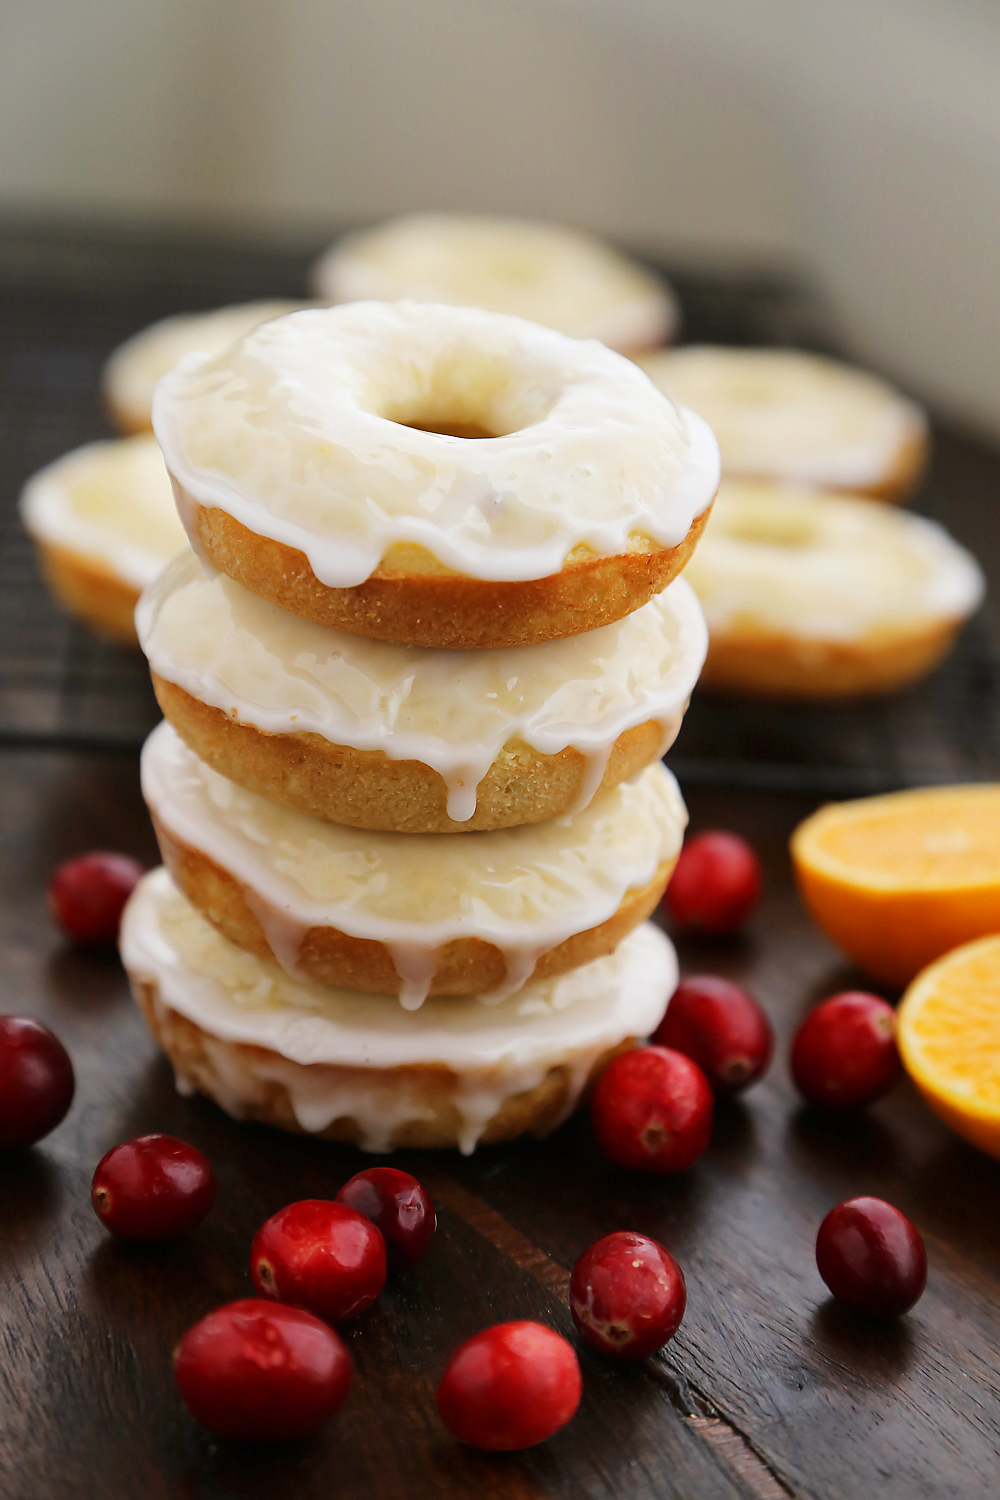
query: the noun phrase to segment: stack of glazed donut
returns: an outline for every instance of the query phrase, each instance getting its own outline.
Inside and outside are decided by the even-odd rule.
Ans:
[[[702,419],[673,407],[626,357],[512,316],[455,306],[402,301],[295,312],[261,325],[220,356],[190,355],[158,386],[153,421],[192,548],[141,597],[136,623],[166,720],[146,742],[141,777],[166,866],[143,879],[124,914],[120,945],[137,1000],[185,1090],[205,1092],[231,1113],[384,1151],[396,1145],[462,1147],[550,1130],[570,1112],[608,1057],[654,1030],[676,981],[676,959],[665,935],[648,923],[680,848],[687,813],[661,756],[675,736],[708,647],[703,615],[681,572],[703,527],[718,484],[718,446]]]

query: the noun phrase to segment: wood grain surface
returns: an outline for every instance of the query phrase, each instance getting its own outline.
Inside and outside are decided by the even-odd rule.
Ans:
[[[274,1210],[300,1196],[329,1196],[365,1160],[356,1152],[232,1123],[208,1101],[180,1099],[134,1008],[115,957],[65,946],[50,925],[43,892],[57,861],[88,847],[113,846],[150,861],[156,857],[132,757],[6,753],[0,810],[0,1007],[46,1020],[68,1045],[78,1074],[77,1098],[66,1121],[40,1146],[0,1163],[0,1495],[7,1500],[312,1500],[321,1497],[642,1497],[852,1500],[962,1500],[996,1493],[1000,1468],[1000,1166],[947,1134],[906,1085],[860,1117],[829,1120],[799,1105],[786,1073],[787,1042],[798,1018],[818,996],[858,979],[808,923],[790,886],[786,833],[811,804],[793,796],[688,792],[694,826],[736,827],[758,844],[767,865],[766,899],[743,939],[679,945],[685,972],[711,969],[746,979],[773,1016],[780,1044],[769,1076],[739,1103],[721,1109],[708,1155],[688,1174],[664,1182],[635,1177],[602,1161],[580,1116],[548,1140],[476,1153],[397,1157],[432,1188],[441,1216],[433,1251],[414,1273],[391,1281],[379,1303],[345,1332],[357,1365],[354,1386],[342,1413],[312,1442],[261,1450],[214,1440],[186,1415],[173,1389],[169,1351],[185,1327],[217,1303],[251,1292],[246,1260],[254,1230]],[[482,1456],[453,1443],[434,1414],[433,1389],[451,1349],[490,1321],[533,1316],[572,1336],[565,1295],[568,1268],[596,1236],[622,1226],[653,1234],[678,1256],[689,1282],[688,1316],[668,1350],[639,1368],[618,1368],[582,1352],[586,1393],[577,1419],[547,1444],[521,1455]],[[834,1201],[860,1191],[886,1196],[915,1219],[928,1241],[929,1289],[910,1317],[886,1326],[865,1323],[831,1305],[812,1260],[816,1225]],[[102,1152],[121,1139],[156,1129],[184,1136],[210,1155],[220,1183],[216,1208],[197,1232],[171,1246],[129,1247],[107,1237],[89,1206],[89,1177]]]
[[[674,753],[695,827],[729,826],[752,838],[767,863],[766,898],[743,938],[725,943],[679,943],[683,972],[719,971],[746,981],[773,1016],[779,1047],[769,1075],[740,1102],[720,1110],[710,1151],[691,1172],[670,1181],[645,1180],[612,1167],[595,1151],[586,1117],[572,1120],[547,1142],[397,1159],[433,1190],[441,1225],[429,1257],[345,1332],[357,1366],[351,1394],[340,1414],[310,1443],[258,1449],[217,1441],[188,1418],[174,1391],[169,1353],[184,1328],[224,1300],[249,1294],[248,1247],[262,1220],[295,1197],[329,1196],[367,1160],[356,1151],[235,1124],[205,1100],[181,1100],[134,1007],[115,955],[83,952],[61,942],[45,910],[45,884],[59,860],[97,846],[157,858],[133,755],[72,754],[68,743],[135,746],[154,712],[141,660],[108,650],[58,616],[41,593],[13,503],[26,475],[67,448],[106,433],[97,388],[102,361],[119,340],[166,313],[301,291],[316,244],[291,251],[176,235],[0,222],[0,440],[0,805],[0,1012],[38,1015],[67,1043],[77,1072],[77,1096],[67,1120],[32,1151],[0,1158],[0,1500],[536,1500],[984,1500],[1000,1493],[1000,1165],[950,1136],[905,1083],[866,1114],[838,1121],[801,1107],[787,1074],[787,1044],[799,1018],[822,995],[859,980],[808,922],[791,888],[786,836],[824,785],[837,795],[889,781],[1000,775],[1000,672],[994,639],[983,624],[927,688],[863,711],[735,710],[730,702],[698,694]],[[681,1260],[690,1290],[685,1324],[662,1356],[623,1370],[583,1351],[584,1404],[569,1428],[530,1453],[488,1457],[456,1445],[437,1421],[432,1392],[451,1350],[470,1333],[502,1318],[535,1317],[573,1336],[565,1298],[569,1268],[594,1237],[620,1227],[660,1238]],[[831,1204],[860,1191],[884,1195],[913,1217],[925,1236],[931,1265],[927,1292],[908,1318],[880,1327],[835,1308],[814,1269],[814,1232]],[[184,1136],[211,1156],[220,1188],[215,1209],[197,1232],[170,1246],[133,1248],[108,1238],[89,1206],[89,1179],[100,1156],[117,1141],[155,1129]],[[825,343],[828,336],[808,291],[778,279],[676,271],[688,338],[706,341]],[[915,502],[973,548],[1000,589],[1000,461],[995,448],[954,428],[937,428],[933,467]],[[30,740],[64,748],[29,752]]]

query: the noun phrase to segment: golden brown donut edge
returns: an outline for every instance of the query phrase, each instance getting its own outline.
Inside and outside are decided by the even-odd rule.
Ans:
[[[229,941],[265,961],[278,962],[261,925],[247,902],[245,888],[232,874],[199,849],[175,839],[154,816],[153,821],[164,862],[185,898]],[[305,931],[295,965],[301,972],[319,983],[383,995],[398,995],[401,983],[388,948],[381,941],[353,936],[331,926],[315,926]],[[663,861],[649,884],[628,891],[615,914],[596,927],[574,934],[539,957],[532,978],[540,980],[556,976],[611,953],[625,936],[648,917],[659,903],[676,860]],[[449,941],[440,951],[430,990],[431,995],[466,996],[487,993],[501,985],[506,977],[506,963],[501,949],[481,938],[465,937]]]
[[[362,750],[335,744],[312,732],[273,735],[205,703],[153,672],[153,684],[162,712],[192,750],[218,772],[251,792],[322,819],[361,829],[406,833],[469,832],[500,829],[544,821],[565,813],[575,804],[586,770],[586,757],[570,746],[554,755],[542,755],[520,741],[504,746],[478,787],[476,812],[466,822],[455,822],[447,815],[447,788],[440,774],[419,760],[393,760],[381,750]],[[657,757],[664,739],[661,724],[651,721],[624,731],[614,743],[598,792],[605,791],[634,775]],[[669,740],[678,733],[683,715],[679,709]]]
[[[476,579],[444,569],[420,549],[419,563],[378,568],[367,581],[353,588],[331,588],[318,581],[303,551],[254,533],[224,511],[192,503],[188,522],[199,550],[211,565],[254,593],[297,616],[353,634],[394,643],[446,649],[481,649],[534,645],[595,630],[629,615],[663,590],[684,567],[705,526],[711,506],[695,519],[683,540],[673,548],[662,548],[643,539],[633,538],[625,554],[598,558],[582,547],[575,548],[560,571],[544,578],[513,582]]]
[[[168,1057],[181,1084],[216,1100],[225,1109],[231,1103],[232,1077],[241,1072],[247,1080],[246,1097],[240,1101],[238,1119],[264,1122],[301,1135],[286,1084],[265,1075],[279,1055],[271,1050],[216,1038],[162,1002],[155,982],[133,981],[134,996],[155,1040]],[[452,1148],[459,1143],[461,1119],[454,1101],[460,1078],[444,1064],[383,1070],[297,1064],[281,1058],[282,1069],[300,1072],[313,1098],[320,1082],[327,1082],[332,1093],[347,1084],[353,1089],[366,1080],[384,1097],[386,1087],[417,1089],[428,1116],[404,1123],[392,1133],[392,1146],[423,1149]],[[502,1142],[529,1133],[541,1138],[561,1122],[571,1101],[571,1058],[552,1066],[538,1086],[507,1098],[480,1134],[478,1145]],[[361,1145],[363,1136],[357,1123],[346,1115],[318,1133],[324,1139]],[[597,1059],[581,1097],[585,1099],[595,1080],[615,1056],[634,1047],[640,1039],[629,1037]]]

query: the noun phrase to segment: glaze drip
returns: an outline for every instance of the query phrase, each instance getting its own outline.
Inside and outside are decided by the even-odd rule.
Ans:
[[[175,562],[144,595],[135,615],[140,641],[155,673],[237,720],[268,733],[308,732],[357,750],[380,750],[394,760],[416,760],[431,767],[446,783],[449,817],[462,823],[476,812],[478,785],[504,748],[526,745],[542,756],[573,748],[587,760],[577,806],[585,807],[599,786],[615,740],[627,730],[652,721],[659,725],[664,750],[675,737],[707,651],[707,631],[696,597],[683,578],[627,618],[589,633],[536,646],[487,651],[443,651],[374,642],[297,618],[223,576],[206,577],[190,553]]]
[[[493,1008],[474,1001],[430,1000],[418,1013],[403,1013],[395,1001],[295,979],[230,944],[185,901],[162,868],[144,876],[125,911],[121,932],[121,954],[134,986],[154,984],[160,1011],[175,1011],[209,1033],[203,1042],[213,1070],[210,1081],[177,1068],[181,1091],[207,1090],[235,1117],[247,1117],[275,1081],[287,1089],[299,1127],[316,1133],[340,1118],[358,1122],[365,1150],[387,1151],[395,1129],[409,1120],[429,1118],[436,1104],[453,1102],[460,1118],[460,1149],[470,1152],[504,1101],[539,1084],[553,1066],[566,1068],[570,1078],[563,1114],[571,1111],[596,1060],[628,1037],[646,1037],[658,1023],[677,980],[676,956],[667,938],[649,923],[634,930],[611,955],[552,980],[533,983]],[[433,1077],[433,1094],[419,1080],[427,1072]]]
[[[404,1006],[416,1009],[429,991],[439,950],[455,938],[478,938],[499,948],[505,958],[506,981],[483,1001],[496,1004],[528,981],[540,954],[612,917],[630,891],[645,888],[679,852],[687,814],[673,775],[659,762],[614,788],[581,812],[514,829],[464,835],[371,833],[328,823],[247,792],[209,768],[165,722],[151,734],[142,755],[142,790],[163,839],[164,858],[173,864],[184,847],[196,849],[237,881],[281,965],[295,974],[302,942],[309,929],[323,927],[387,944],[396,964]]]
[[[223,510],[248,529],[304,553],[317,580],[332,588],[356,587],[407,548],[410,567],[498,581],[538,580],[558,572],[576,548],[604,557],[624,554],[633,545],[675,548],[710,503],[719,483],[718,447],[701,417],[675,408],[631,362],[593,340],[575,340],[503,313],[417,302],[357,302],[334,308],[296,312],[263,324],[219,357],[188,355],[157,386],[152,419],[170,474],[192,502]],[[459,439],[430,429],[442,424],[497,433],[494,437]]]

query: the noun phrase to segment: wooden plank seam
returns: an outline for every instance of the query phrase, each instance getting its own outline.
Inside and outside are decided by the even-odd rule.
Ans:
[[[714,1406],[706,1395],[686,1379],[679,1382],[661,1353],[646,1361],[650,1373],[669,1401],[703,1440],[711,1444],[723,1461],[759,1500],[794,1500],[794,1494],[741,1430]],[[508,1222],[499,1213],[441,1169],[432,1165],[421,1171],[421,1179],[436,1200],[525,1271],[550,1295],[567,1306],[569,1301],[570,1272]]]

